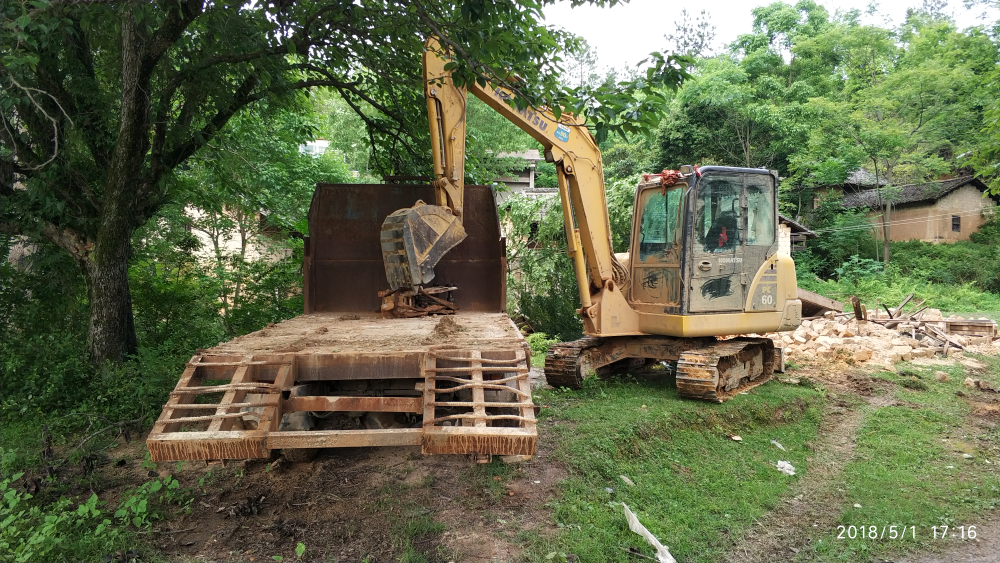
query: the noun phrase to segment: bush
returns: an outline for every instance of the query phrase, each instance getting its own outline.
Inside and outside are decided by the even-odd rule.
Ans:
[[[1000,235],[997,230],[998,220],[993,218],[970,236],[970,240],[951,243],[936,244],[918,241],[894,242],[891,246],[891,261],[898,266],[904,275],[939,284],[969,284],[980,290],[1000,295]]]
[[[849,282],[855,286],[857,286],[860,280],[869,278],[880,275],[883,271],[883,263],[855,255],[834,270],[839,280]]]
[[[147,482],[122,496],[118,508],[112,513],[104,509],[104,504],[95,493],[74,507],[74,502],[64,497],[48,503],[44,503],[12,485],[24,474],[8,472],[16,457],[12,451],[0,448],[3,469],[0,473],[0,560],[19,563],[34,561],[81,561],[107,559],[109,554],[138,546],[135,530],[148,530],[154,520],[163,519],[170,504],[187,507],[192,499],[187,491],[180,490],[178,481],[169,476]]]
[[[863,210],[844,210],[837,201],[824,200],[815,211],[810,222],[810,228],[819,233],[818,238],[808,241],[808,251],[795,253],[797,271],[801,271],[803,275],[814,274],[824,279],[838,275],[836,269],[840,267],[854,256],[864,259],[877,259],[878,245]]]
[[[799,287],[837,300],[846,301],[852,296],[857,296],[872,310],[878,302],[894,307],[912,292],[915,299],[925,300],[928,306],[945,311],[960,311],[967,312],[1000,310],[1000,296],[978,290],[970,284],[960,285],[948,285],[936,284],[902,275],[894,268],[887,268],[885,272],[858,280],[856,285],[847,280],[830,280],[824,281],[814,276],[810,279],[800,279]]]

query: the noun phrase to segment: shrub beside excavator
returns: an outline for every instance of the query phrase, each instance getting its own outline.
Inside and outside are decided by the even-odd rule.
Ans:
[[[153,461],[267,458],[279,449],[291,460],[306,460],[320,448],[419,445],[424,454],[467,454],[482,462],[493,456],[531,456],[537,451],[537,432],[529,378],[530,352],[521,333],[506,315],[506,249],[491,188],[464,184],[467,89],[541,143],[547,160],[556,164],[568,250],[579,287],[584,338],[552,346],[545,360],[545,375],[552,386],[577,387],[590,374],[657,360],[673,365],[680,396],[720,402],[767,380],[780,362],[770,339],[732,336],[795,329],[801,317],[792,258],[777,252],[776,176],[765,170],[723,167],[691,167],[651,176],[637,187],[630,252],[613,253],[600,150],[582,119],[541,108],[515,109],[511,90],[489,84],[456,87],[449,70],[447,50],[431,38],[423,58],[435,177],[431,185],[318,184],[310,209],[303,265],[305,314],[194,354],[146,441]]]

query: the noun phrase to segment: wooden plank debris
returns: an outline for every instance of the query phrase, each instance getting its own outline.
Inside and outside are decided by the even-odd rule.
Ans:
[[[803,317],[810,317],[819,316],[828,311],[832,311],[836,313],[841,313],[844,308],[843,303],[809,291],[799,288],[798,291],[798,297],[802,302],[802,313]]]

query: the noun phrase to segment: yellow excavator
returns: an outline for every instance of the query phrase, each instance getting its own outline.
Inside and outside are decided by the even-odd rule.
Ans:
[[[781,360],[770,339],[736,335],[795,330],[802,318],[792,257],[778,251],[777,176],[768,170],[717,166],[684,166],[679,170],[646,176],[636,189],[629,253],[613,253],[600,149],[582,119],[564,112],[557,118],[548,108],[517,109],[510,104],[514,92],[491,84],[456,87],[447,68],[450,54],[434,37],[427,42],[424,55],[424,75],[434,162],[436,202],[432,205],[420,201],[387,217],[382,227],[381,240],[386,274],[392,288],[416,290],[433,280],[436,261],[463,240],[463,199],[467,89],[542,144],[546,160],[556,165],[568,249],[579,288],[585,339],[553,345],[546,357],[545,372],[549,385],[576,388],[588,374],[658,360],[673,366],[680,396],[720,402],[768,380]]]

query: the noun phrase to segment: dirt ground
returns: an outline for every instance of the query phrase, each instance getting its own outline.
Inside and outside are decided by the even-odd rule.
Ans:
[[[289,558],[300,541],[307,546],[306,559],[329,561],[396,561],[410,549],[433,561],[518,561],[522,551],[514,539],[520,531],[533,531],[544,537],[555,529],[546,504],[567,472],[550,458],[544,445],[534,461],[501,467],[502,475],[492,476],[490,467],[476,465],[463,456],[422,456],[419,447],[326,450],[309,463],[250,461],[210,466],[203,463],[159,463],[161,475],[173,474],[183,486],[195,489],[190,512],[153,526],[152,542],[171,561],[271,561],[275,554]],[[108,452],[110,460],[126,459],[124,467],[112,462],[103,471],[111,474],[101,481],[119,485],[100,494],[114,503],[125,488],[149,479],[149,470],[141,467],[143,448],[132,445]]]
[[[302,315],[235,338],[203,352],[212,354],[329,353],[354,351],[379,352],[425,350],[431,345],[446,341],[455,345],[472,347],[523,341],[514,324],[505,313],[461,313],[451,316],[407,318],[381,318],[376,314],[360,315],[356,314],[324,313]]]

